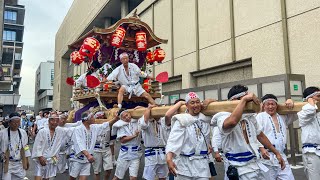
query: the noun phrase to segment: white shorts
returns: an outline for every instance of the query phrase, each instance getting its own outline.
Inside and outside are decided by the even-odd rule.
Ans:
[[[119,179],[123,179],[126,172],[129,167],[129,175],[132,177],[137,177],[138,175],[139,166],[140,162],[140,159],[128,160],[124,160],[118,159],[117,162],[117,164],[115,172],[115,176],[119,178]]]
[[[3,176],[3,180],[19,180],[24,178],[26,174],[26,172],[23,168],[22,162],[21,161],[17,162],[15,162],[9,161],[8,173],[4,173]]]
[[[318,180],[320,175],[320,157],[315,154],[316,153],[312,153],[306,152],[308,153],[304,153],[302,157],[303,157],[304,169],[306,175],[308,180]]]
[[[71,161],[70,163],[69,172],[70,176],[76,178],[80,176],[89,176],[90,174],[90,170],[91,164],[89,162],[85,163],[81,163],[76,161]]]
[[[133,94],[139,97],[146,91],[142,88],[141,84],[138,84],[134,87]],[[126,91],[127,94],[129,91],[129,89],[130,87],[126,85],[122,85],[122,87],[124,87]]]
[[[268,179],[265,176],[264,172],[261,170],[257,170],[255,171],[243,174],[239,176],[239,180],[255,180]]]
[[[57,169],[57,173],[58,173],[60,174],[65,172],[66,171],[67,163],[67,159],[66,154],[59,154],[58,157]]]
[[[155,180],[156,175],[159,178],[165,178],[167,177],[169,172],[167,164],[157,164],[155,165],[146,166],[144,167],[143,178],[145,178],[147,180]]]
[[[113,169],[113,165],[112,158],[111,150],[110,149],[105,152],[95,152],[94,151],[93,156],[95,160],[93,164],[91,165],[93,166],[94,174],[99,174],[101,171],[101,166],[103,166],[103,170],[105,171],[107,170],[111,170]]]
[[[34,173],[35,171],[35,176],[41,177],[43,178],[47,178],[45,179],[55,177],[57,172],[57,165],[51,164],[47,164],[46,166],[42,166],[38,161],[34,161],[35,163],[35,168]]]
[[[280,166],[276,166],[264,165],[270,170],[266,172],[265,173],[265,177],[271,180],[273,179],[286,180],[293,180],[295,179],[293,175],[292,171],[288,162],[286,162],[286,166],[284,170],[283,169],[282,171]]]
[[[11,173],[4,173],[3,176],[3,180],[20,180],[24,178],[26,176],[21,177]]]

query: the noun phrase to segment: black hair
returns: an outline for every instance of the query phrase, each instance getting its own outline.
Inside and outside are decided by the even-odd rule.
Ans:
[[[86,76],[90,75],[98,69],[102,67],[102,65],[96,60],[92,61],[92,62],[89,68],[88,69]]]
[[[271,94],[267,94],[265,95],[260,99],[263,101],[266,99],[274,99],[274,100],[278,101],[277,97],[275,95]]]
[[[46,114],[50,115],[49,111],[45,111],[44,110],[43,115]]]
[[[86,120],[83,119],[88,118],[89,114],[87,111],[85,113],[84,111],[81,115],[81,118],[82,122]]]
[[[125,108],[121,108],[118,112],[117,116],[121,116],[119,115],[124,111],[128,109]]]
[[[22,112],[21,115],[26,115],[26,112]]]
[[[10,118],[14,117],[15,116],[21,117],[20,116],[20,114],[16,112],[14,112],[10,114],[9,117]]]
[[[317,91],[320,91],[320,89],[318,87],[312,86],[307,88],[306,88],[303,93],[303,97],[305,98],[311,94]]]
[[[178,99],[176,100],[175,100],[174,104],[176,104],[181,101],[185,101],[185,99]]]
[[[239,84],[234,86],[229,90],[228,95],[228,99],[229,99],[233,96],[240,93],[248,91],[248,87],[247,87],[243,85]]]

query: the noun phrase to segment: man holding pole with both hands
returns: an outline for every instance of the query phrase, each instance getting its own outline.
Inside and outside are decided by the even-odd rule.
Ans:
[[[186,98],[187,112],[189,113],[176,115],[172,119],[172,129],[166,146],[167,162],[170,172],[176,175],[176,179],[188,179],[192,180],[199,179],[209,179],[210,174],[207,155],[211,149],[208,143],[210,123],[218,126],[221,134],[222,142],[222,149],[225,154],[225,160],[228,165],[228,170],[225,171],[229,179],[239,179],[243,180],[248,179],[264,179],[264,172],[269,169],[260,162],[260,154],[258,150],[261,144],[275,154],[275,156],[281,166],[281,170],[285,168],[285,163],[279,152],[277,151],[264,134],[256,120],[254,114],[244,114],[244,110],[247,102],[252,101],[259,105],[259,99],[252,93],[248,93],[247,86],[238,85],[231,88],[228,94],[229,100],[241,100],[232,113],[226,112],[222,112],[218,113],[212,118],[205,116],[201,113],[201,106],[199,98],[195,93],[189,93]]]

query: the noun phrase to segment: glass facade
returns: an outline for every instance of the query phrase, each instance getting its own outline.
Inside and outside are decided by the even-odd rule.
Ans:
[[[54,80],[54,69],[51,69],[51,86],[53,86]]]
[[[15,11],[5,11],[4,16],[4,21],[7,23],[11,23],[15,24],[17,21],[17,12]]]
[[[16,41],[16,31],[8,30],[4,30],[3,33],[3,40],[6,41]]]

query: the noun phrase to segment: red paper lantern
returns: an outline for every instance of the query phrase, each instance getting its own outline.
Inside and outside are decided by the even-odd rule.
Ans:
[[[143,83],[143,88],[145,91],[149,93],[150,92],[150,88],[149,79],[145,79]]]
[[[68,77],[66,80],[66,83],[69,85],[73,86],[75,83],[74,79],[72,77]]]
[[[80,54],[79,51],[75,51],[70,54],[70,59],[72,63],[78,65],[82,63],[84,61],[85,57]]]
[[[147,62],[148,63],[151,65],[155,62],[154,57],[154,55],[149,49],[146,56]]]
[[[84,57],[84,61],[86,62],[91,61],[95,53],[95,51],[92,52],[84,48],[83,44],[80,48],[79,53],[81,55]]]
[[[140,51],[145,51],[147,50],[147,46],[146,33],[142,31],[138,31],[140,32],[137,32],[135,37],[136,41],[137,50]]]
[[[112,35],[111,40],[111,45],[118,48],[121,46],[126,33],[126,31],[123,27],[119,26],[121,27],[118,27],[114,34]]]
[[[154,54],[154,60],[158,62],[159,63],[160,63],[164,60],[165,56],[165,51],[159,47],[157,47],[153,54]]]
[[[96,39],[92,37],[87,37],[84,41],[82,45],[82,48],[89,51],[90,53],[91,54],[99,50],[100,46],[100,42]]]
[[[87,87],[90,88],[94,88],[98,86],[99,84],[100,86],[100,82],[99,79],[94,76],[90,75],[88,75],[87,77],[86,75]]]

